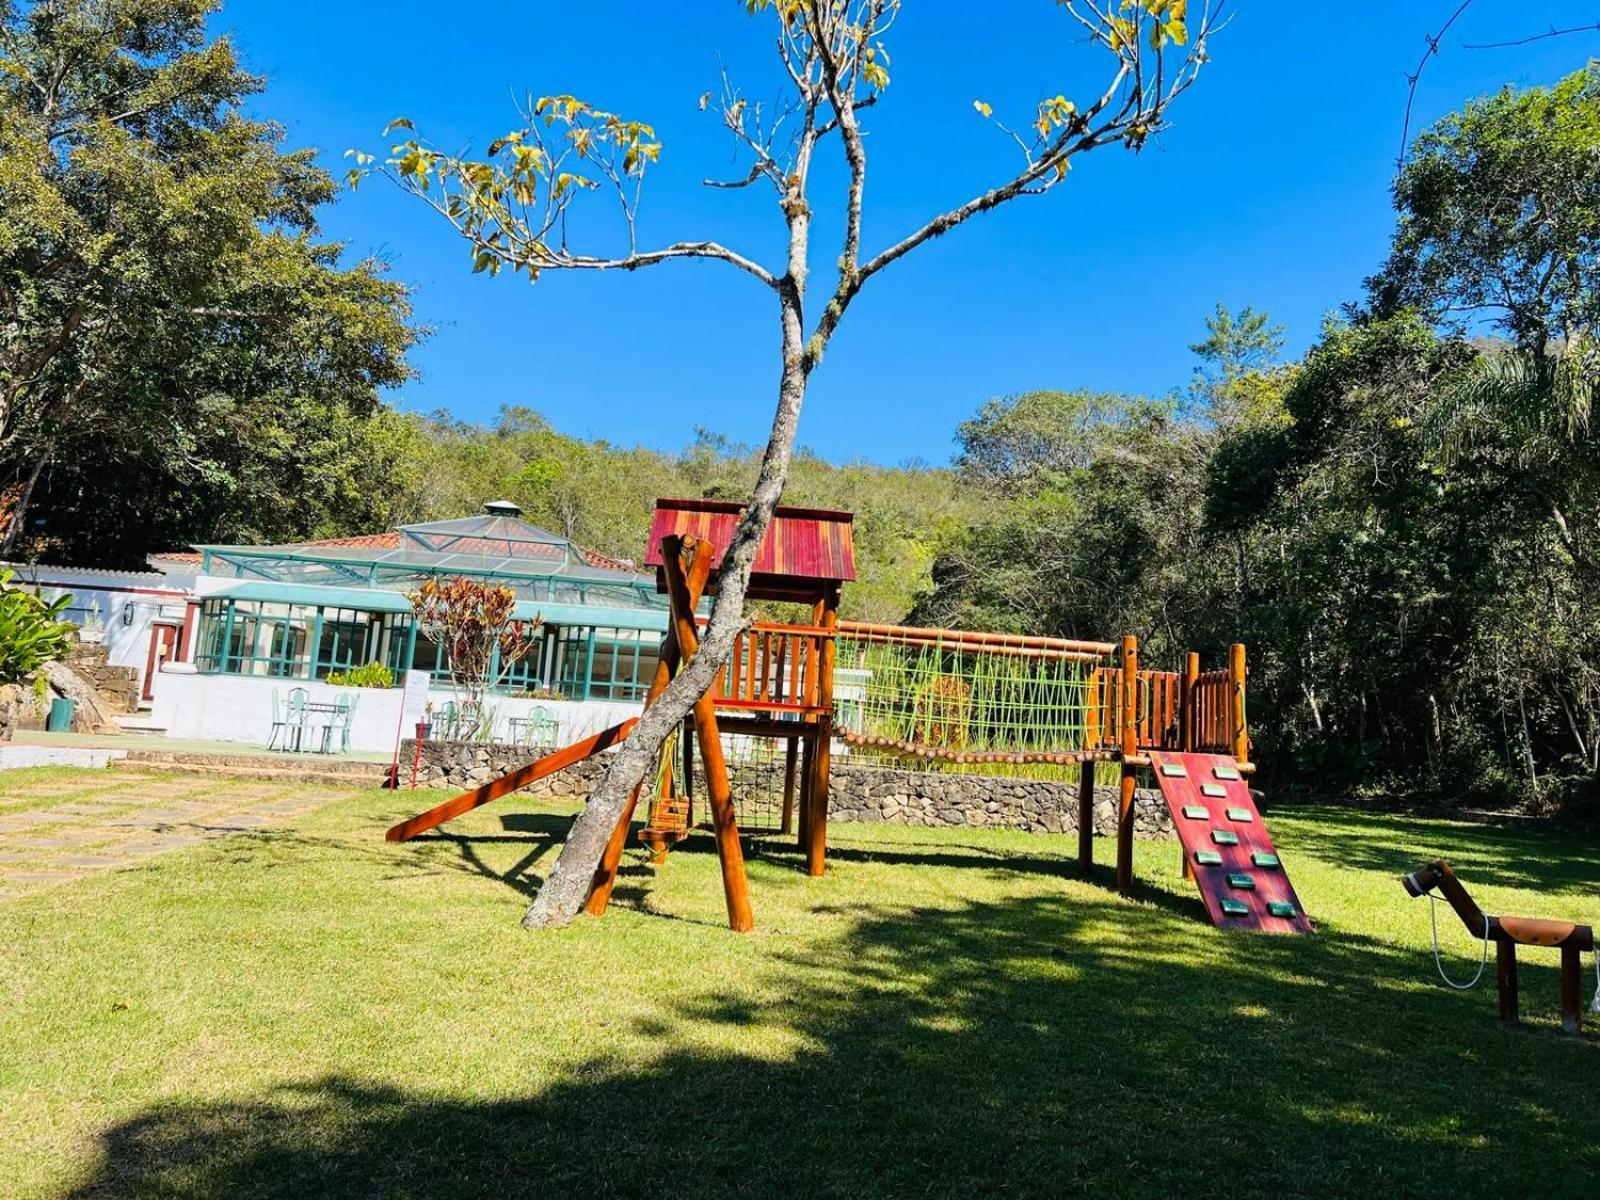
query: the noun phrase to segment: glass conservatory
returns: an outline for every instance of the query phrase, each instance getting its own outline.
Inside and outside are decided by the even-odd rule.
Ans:
[[[510,588],[517,595],[516,619],[542,622],[538,651],[507,669],[502,689],[513,694],[546,695],[575,700],[641,701],[649,685],[668,618],[666,599],[656,593],[654,578],[588,555],[571,541],[522,520],[515,506],[497,503],[476,517],[400,527],[394,534],[332,542],[271,546],[202,546],[200,577],[203,583],[193,664],[199,673],[319,680],[331,673],[374,662],[386,664],[398,681],[408,669],[429,670],[438,680],[448,679],[448,665],[414,620],[408,594],[429,578],[470,577]]]

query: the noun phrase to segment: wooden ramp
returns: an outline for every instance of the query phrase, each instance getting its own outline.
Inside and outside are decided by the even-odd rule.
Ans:
[[[520,789],[622,742],[637,724],[637,718],[630,718],[597,734],[556,751],[393,826],[385,833],[388,842],[403,842],[483,805]]]
[[[1308,933],[1313,931],[1234,758],[1222,755],[1152,751],[1150,755],[1157,780],[1170,811],[1182,846],[1212,922],[1220,928],[1282,933]]]

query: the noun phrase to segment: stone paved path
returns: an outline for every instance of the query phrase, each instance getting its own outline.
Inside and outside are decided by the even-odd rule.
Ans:
[[[284,822],[347,794],[339,789],[291,783],[225,781],[200,777],[167,778],[124,773],[85,772],[81,779],[12,783],[0,772],[0,902],[30,895],[101,872],[134,866],[167,851]]]

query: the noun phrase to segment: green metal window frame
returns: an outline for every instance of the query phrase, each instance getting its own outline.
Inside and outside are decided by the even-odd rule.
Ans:
[[[195,667],[202,673],[289,679],[324,679],[331,672],[359,666],[376,658],[394,664],[400,661],[396,644],[409,654],[411,617],[352,608],[218,597],[202,601]],[[382,650],[386,639],[390,648],[387,654]]]
[[[289,679],[323,680],[330,673],[378,660],[389,666],[398,687],[408,669],[424,669],[438,684],[450,683],[449,667],[409,614],[263,600],[214,597],[202,601],[195,666],[202,673]],[[655,631],[596,626],[571,625],[547,628],[538,652],[511,666],[495,691],[501,694],[552,692],[570,700],[644,701],[657,664],[661,635]]]
[[[567,626],[556,632],[554,690],[569,698],[620,701],[641,701],[645,699],[658,661],[660,634],[654,632],[591,626]]]

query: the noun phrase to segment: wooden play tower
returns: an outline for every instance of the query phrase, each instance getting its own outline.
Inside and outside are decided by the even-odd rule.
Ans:
[[[746,595],[749,600],[807,605],[811,612],[811,624],[754,623],[740,634],[727,661],[677,737],[680,753],[664,752],[647,821],[639,836],[657,861],[694,826],[693,763],[698,746],[731,927],[744,932],[754,927],[735,806],[722,739],[725,734],[779,740],[784,744],[782,832],[796,824],[809,875],[824,874],[833,710],[834,650],[842,585],[855,577],[851,513],[779,507],[756,558]],[[659,500],[650,535],[647,564],[657,568],[658,586],[669,598],[670,625],[646,704],[648,709],[679,668],[700,649],[697,610],[703,596],[715,593],[715,576],[742,510],[740,505],[720,500]],[[586,909],[592,915],[602,915],[610,900],[642,785],[620,818],[597,874]]]

